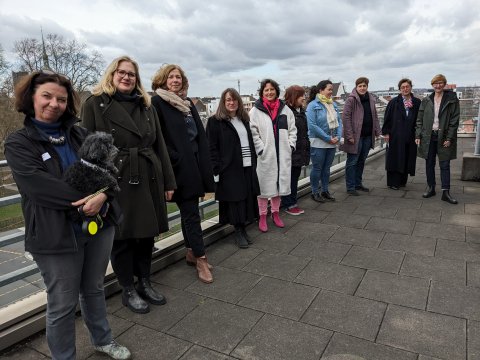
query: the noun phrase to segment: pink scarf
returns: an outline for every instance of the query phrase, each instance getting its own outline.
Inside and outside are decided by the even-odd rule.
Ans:
[[[267,99],[263,98],[263,104],[271,117],[273,123],[275,134],[276,135],[277,134],[276,121],[277,113],[280,106],[280,102],[278,98],[277,97],[274,103],[270,103]]]

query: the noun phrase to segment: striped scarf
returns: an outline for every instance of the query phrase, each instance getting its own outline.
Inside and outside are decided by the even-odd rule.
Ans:
[[[411,96],[409,100],[406,100],[402,95],[402,97],[404,104],[405,108],[412,108],[413,106],[413,102]]]

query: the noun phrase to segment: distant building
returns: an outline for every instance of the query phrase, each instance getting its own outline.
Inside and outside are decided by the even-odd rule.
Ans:
[[[201,118],[207,117],[207,107],[203,102],[201,98],[197,97],[192,97],[191,99]]]

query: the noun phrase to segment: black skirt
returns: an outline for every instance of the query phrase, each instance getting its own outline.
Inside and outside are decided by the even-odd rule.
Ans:
[[[252,167],[250,166],[244,168],[244,175],[247,188],[247,195],[246,199],[237,202],[219,201],[219,220],[221,224],[226,224],[228,223],[232,225],[243,224],[248,222],[252,222],[259,217],[259,211],[257,198],[253,194],[253,178]]]

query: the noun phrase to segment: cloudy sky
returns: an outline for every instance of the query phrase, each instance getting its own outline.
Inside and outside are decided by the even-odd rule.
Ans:
[[[355,79],[363,75],[370,78],[370,90],[379,90],[396,85],[399,79],[406,76],[412,79],[416,87],[429,87],[430,80],[436,73],[443,73],[450,83],[460,85],[480,85],[480,0],[450,0],[396,1],[390,0],[291,1],[212,0],[208,1],[102,0],[53,1],[48,0],[0,0],[0,42],[5,50],[7,60],[14,61],[16,56],[11,51],[14,41],[26,37],[40,37],[40,25],[45,33],[56,33],[68,39],[75,38],[102,53],[108,63],[118,56],[128,54],[139,62],[142,81],[150,91],[151,78],[162,63],[177,63],[185,70],[190,83],[189,96],[218,96],[225,87],[237,87],[237,79],[241,80],[241,92],[247,94],[254,93],[258,87],[258,80],[267,77],[277,80],[283,88],[294,84],[311,85],[328,78],[335,82],[343,81],[349,90],[354,86]]]

